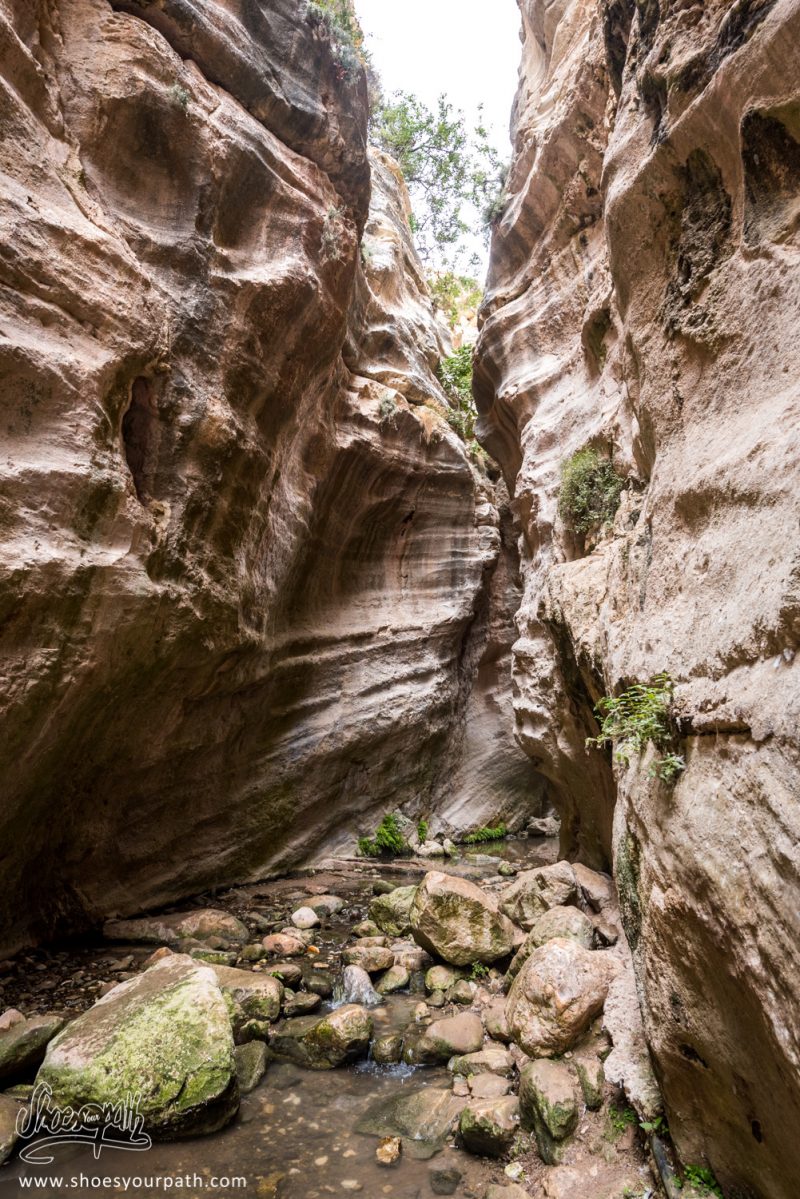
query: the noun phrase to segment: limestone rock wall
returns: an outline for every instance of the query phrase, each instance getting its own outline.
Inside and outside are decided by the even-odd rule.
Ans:
[[[800,1151],[794,1131],[800,1112],[799,936],[800,831],[798,518],[800,511],[795,441],[800,413],[798,322],[800,310],[800,7],[796,0],[744,0],[688,5],[672,0],[521,0],[524,39],[507,204],[495,231],[476,378],[482,438],[502,462],[521,536],[524,589],[513,656],[517,738],[549,782],[564,815],[562,851],[596,865],[614,859],[650,1045],[666,1099],[670,1128],[684,1161],[711,1165],[728,1196],[740,1199],[791,1199],[800,1177]],[[653,751],[626,769],[584,743],[596,730],[593,702],[660,671],[673,675],[686,770],[672,789],[647,776]],[[611,531],[584,544],[568,533],[557,512],[561,463],[587,444],[606,452],[630,482]]]
[[[367,161],[365,73],[316,10],[294,1],[0,0],[2,42],[0,188],[0,606],[1,948],[290,865],[368,830],[387,806],[430,811],[451,794],[450,763],[463,734],[470,685],[462,667],[478,614],[486,611],[501,539],[490,487],[447,424],[424,401],[444,401],[433,371],[444,348],[410,240],[403,190],[389,163]]]

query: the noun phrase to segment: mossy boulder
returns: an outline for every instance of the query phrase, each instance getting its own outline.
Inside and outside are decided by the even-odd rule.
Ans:
[[[557,906],[565,906],[575,903],[578,897],[577,881],[571,863],[563,861],[551,865],[524,872],[503,892],[500,905],[501,910],[513,923],[529,932],[545,912]]]
[[[393,937],[402,937],[410,931],[410,911],[417,890],[416,886],[397,887],[389,893],[377,896],[369,905],[368,914],[369,918],[383,933]]]
[[[284,1021],[270,1038],[270,1047],[277,1056],[285,1058],[311,1069],[330,1069],[367,1057],[373,1030],[373,1022],[367,1011],[359,1005],[346,1004],[320,1017],[301,1017]]]
[[[506,1096],[495,1099],[483,1100],[471,1100],[462,1110],[459,1121],[459,1135],[464,1148],[474,1154],[499,1157],[509,1150],[519,1129],[520,1117],[519,1100],[514,1096]]]
[[[519,1099],[523,1125],[534,1130],[540,1155],[547,1164],[557,1164],[561,1156],[561,1145],[577,1126],[580,1114],[579,1092],[572,1072],[565,1062],[542,1059],[526,1064],[521,1071]]]
[[[407,988],[410,983],[411,977],[409,972],[405,967],[394,965],[383,974],[378,981],[375,989],[379,995],[386,995]]]
[[[86,1104],[118,1104],[131,1095],[139,1098],[138,1110],[149,1133],[162,1140],[214,1132],[229,1122],[238,1109],[239,1097],[229,1010],[213,970],[177,953],[162,960],[142,974],[115,987],[85,1013],[69,1024],[49,1045],[36,1082],[49,1085],[56,1106],[78,1108]]]
[[[243,1028],[249,1021],[257,1021],[267,1025],[279,1018],[284,995],[284,985],[276,978],[270,975],[218,965],[214,970],[218,983],[228,1001],[235,1037],[238,1041]]]
[[[410,920],[413,939],[424,949],[452,965],[463,966],[476,962],[489,964],[509,955],[514,945],[514,928],[510,921],[499,911],[493,898],[469,880],[434,871],[427,874],[418,888],[411,907]]]
[[[26,1019],[22,1018],[0,1031],[0,1082],[6,1084],[26,1080],[40,1064],[44,1058],[48,1044],[64,1026],[65,1020],[63,1016],[54,1014],[46,1014]]]

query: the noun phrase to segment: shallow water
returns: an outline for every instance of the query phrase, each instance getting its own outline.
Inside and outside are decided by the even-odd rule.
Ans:
[[[52,1166],[27,1167],[17,1160],[0,1171],[0,1198],[4,1194],[70,1195],[85,1199],[109,1195],[258,1196],[267,1199],[321,1199],[325,1196],[359,1194],[369,1199],[431,1199],[429,1176],[432,1162],[425,1159],[426,1147],[405,1142],[400,1162],[389,1168],[376,1163],[377,1136],[356,1132],[356,1126],[371,1106],[421,1088],[449,1088],[450,1078],[444,1067],[379,1066],[370,1061],[331,1071],[310,1071],[286,1062],[272,1062],[261,1084],[243,1099],[236,1120],[219,1134],[182,1142],[155,1145],[144,1153],[104,1148],[96,1161],[89,1146],[57,1145]],[[553,843],[508,841],[495,846],[480,846],[441,868],[475,877],[495,877],[499,857],[537,865],[556,858]],[[315,970],[327,962],[336,977],[339,948],[371,898],[371,881],[382,869],[369,867],[368,878],[353,871],[346,912],[326,926],[315,940],[322,952],[308,965]],[[413,1019],[413,1008],[424,998],[421,975],[412,981],[412,991],[388,996],[372,1012],[376,1035],[406,1028]],[[491,1161],[462,1154],[460,1163],[466,1174],[455,1195],[482,1197],[488,1181],[503,1181],[501,1167]],[[410,865],[400,872],[413,881],[438,864]],[[393,882],[403,882],[395,868],[389,876]],[[294,880],[297,894],[303,891],[303,881]],[[26,1178],[44,1184],[24,1186]],[[285,910],[293,909],[286,891]],[[248,906],[259,906],[248,896]]]

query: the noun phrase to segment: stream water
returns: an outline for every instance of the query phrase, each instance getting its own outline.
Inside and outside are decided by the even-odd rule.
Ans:
[[[272,1062],[258,1088],[243,1097],[238,1117],[221,1133],[187,1141],[157,1144],[141,1153],[104,1148],[97,1160],[90,1146],[61,1144],[54,1147],[54,1162],[46,1167],[25,1166],[18,1158],[0,1171],[0,1195],[32,1192],[44,1196],[72,1195],[84,1199],[119,1195],[250,1196],[277,1199],[317,1199],[331,1195],[361,1194],[369,1199],[427,1199],[435,1193],[431,1188],[431,1171],[437,1160],[429,1143],[404,1139],[402,1157],[394,1167],[379,1166],[375,1156],[378,1135],[357,1131],[369,1112],[377,1119],[382,1107],[425,1088],[450,1092],[451,1079],[445,1067],[378,1066],[372,1060],[335,1070],[314,1072],[283,1061]],[[268,916],[287,916],[311,887],[328,889],[347,900],[346,910],[325,925],[315,941],[321,952],[310,962],[316,972],[328,966],[333,982],[340,972],[339,953],[353,926],[365,916],[375,881],[382,875],[398,885],[416,881],[437,863],[396,863],[385,866],[352,862],[307,879],[294,878],[231,891],[209,902],[240,912],[265,911]],[[533,866],[556,860],[554,842],[508,840],[500,846],[482,847],[446,864],[445,869],[477,879],[496,877],[499,857]],[[409,990],[391,995],[372,1011],[376,1035],[409,1027],[415,1006],[425,998],[422,974],[417,974]],[[463,1175],[455,1195],[482,1199],[487,1183],[505,1181],[500,1163],[459,1153],[459,1166]],[[121,947],[118,952],[142,956],[142,947]],[[84,949],[89,956],[109,952],[107,946]]]

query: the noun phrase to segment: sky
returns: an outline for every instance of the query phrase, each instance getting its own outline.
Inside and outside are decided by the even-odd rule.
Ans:
[[[469,117],[476,120],[478,103],[484,104],[484,121],[503,160],[510,158],[509,124],[520,57],[520,17],[516,0],[400,0],[355,0],[356,11],[367,38],[367,45],[387,94],[399,89],[414,93],[430,107],[442,92]],[[484,261],[487,252],[480,246]]]

